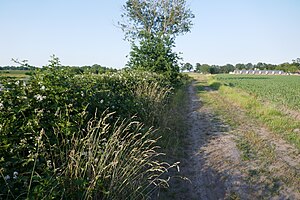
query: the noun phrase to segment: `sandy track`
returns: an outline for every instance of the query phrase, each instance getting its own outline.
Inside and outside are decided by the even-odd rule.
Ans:
[[[235,184],[240,190],[241,177],[240,172],[235,169],[235,165],[239,162],[239,153],[237,150],[233,141],[233,135],[226,133],[229,131],[229,127],[221,123],[212,113],[209,109],[202,107],[202,104],[197,95],[194,85],[191,85],[188,89],[189,101],[189,112],[187,118],[190,129],[185,139],[184,158],[181,159],[180,170],[180,175],[185,179],[178,181],[171,181],[168,195],[164,194],[160,195],[160,199],[200,199],[211,200],[229,198],[231,194],[231,189]],[[221,161],[216,164],[215,160]],[[223,165],[226,161],[227,165]]]

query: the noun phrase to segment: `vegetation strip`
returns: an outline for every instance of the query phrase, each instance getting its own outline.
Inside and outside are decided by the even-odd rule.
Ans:
[[[71,68],[61,66],[58,59],[54,58],[47,67],[33,71],[29,80],[11,79],[1,79],[2,89],[0,93],[0,185],[0,198],[27,198],[25,197],[88,199],[94,197],[102,199],[119,199],[125,195],[129,198],[143,199],[148,197],[156,187],[167,186],[168,177],[163,176],[173,164],[168,164],[158,147],[158,138],[163,137],[162,141],[169,141],[173,144],[167,145],[161,142],[160,144],[165,150],[176,143],[180,143],[172,133],[180,134],[180,123],[172,125],[176,120],[172,113],[166,112],[168,108],[176,109],[178,102],[171,105],[175,90],[164,76],[151,72],[128,70],[116,71],[108,71],[98,74],[88,72],[82,73]],[[179,77],[177,83],[183,83],[184,77]],[[178,98],[182,98],[182,94]]]

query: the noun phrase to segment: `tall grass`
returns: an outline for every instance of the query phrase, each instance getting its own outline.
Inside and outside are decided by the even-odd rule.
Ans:
[[[81,137],[82,134],[78,135],[78,138],[74,137],[71,142],[67,152],[68,158],[66,161],[66,167],[63,172],[64,175],[72,180],[76,180],[86,178],[87,182],[86,189],[80,198],[87,199],[94,197],[105,199],[119,199],[125,197],[129,199],[141,199],[145,197],[145,190],[150,191],[151,187],[156,185],[167,184],[165,180],[159,178],[170,166],[169,164],[160,162],[157,159],[161,154],[156,151],[157,147],[155,144],[157,140],[151,137],[154,131],[153,129],[143,130],[143,124],[136,121],[119,121],[112,125],[108,124],[107,120],[112,114],[103,115],[103,118],[97,121],[90,121],[86,131],[87,131],[86,137]],[[101,191],[101,187],[105,188],[106,191]],[[75,191],[79,191],[75,184]],[[110,137],[105,137],[111,133]],[[68,185],[68,189],[73,188]]]
[[[142,123],[138,122],[133,119],[129,120],[118,121],[113,124],[108,123],[109,119],[114,113],[108,113],[98,120],[90,120],[86,129],[79,132],[74,133],[71,139],[64,138],[64,134],[63,130],[55,129],[55,133],[60,142],[55,144],[52,148],[59,148],[59,153],[52,157],[47,149],[48,142],[42,142],[47,133],[41,132],[36,149],[34,164],[29,181],[23,183],[27,188],[27,193],[22,194],[17,198],[9,188],[7,195],[2,193],[2,197],[12,198],[13,199],[34,197],[40,199],[62,198],[81,199],[145,199],[152,191],[156,186],[168,186],[167,181],[161,177],[171,167],[168,163],[158,160],[162,154],[158,152],[157,139],[153,138],[155,130],[152,128],[146,129]],[[42,161],[46,157],[47,168],[47,172],[50,176],[40,176],[40,171],[36,168],[36,164]],[[19,179],[14,181],[21,181],[24,174],[20,174]],[[12,180],[5,180],[8,187]]]
[[[134,94],[139,103],[145,105],[142,107],[141,114],[145,120],[149,124],[154,125],[158,125],[159,127],[159,124],[166,110],[166,106],[168,105],[168,97],[171,95],[172,89],[171,87],[163,87],[156,82],[144,82],[143,84],[139,84],[134,87]]]

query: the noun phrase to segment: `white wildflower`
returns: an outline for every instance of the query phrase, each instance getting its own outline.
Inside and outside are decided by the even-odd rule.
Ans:
[[[39,141],[41,141],[42,137],[40,136],[39,135],[36,139]]]
[[[9,180],[10,178],[9,174],[8,176],[7,174],[4,178],[5,180]]]
[[[17,179],[18,178],[17,175],[18,177],[18,172],[15,171],[13,174],[13,179]]]
[[[36,100],[41,101],[47,98],[45,97],[47,96],[43,96],[39,94],[38,94],[34,96],[36,99]]]
[[[1,101],[0,103],[0,109],[1,111],[4,107],[3,103]]]
[[[18,85],[20,84],[20,81],[16,81],[15,84]]]
[[[104,102],[103,98],[100,102],[102,104]]]
[[[20,144],[26,144],[27,143],[27,139],[25,138],[26,139],[21,139],[20,142]]]
[[[52,168],[52,164],[51,160],[47,160],[47,165],[51,170]]]
[[[87,156],[87,152],[85,150],[83,153],[82,151],[82,156]]]
[[[41,88],[41,90],[45,90],[45,86],[43,86],[45,85],[41,86],[40,90]]]

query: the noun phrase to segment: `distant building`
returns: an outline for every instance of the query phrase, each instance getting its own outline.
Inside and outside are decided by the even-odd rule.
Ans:
[[[235,71],[231,74],[239,74],[244,75],[242,74],[257,75],[288,75],[288,74],[280,70],[233,70]]]

